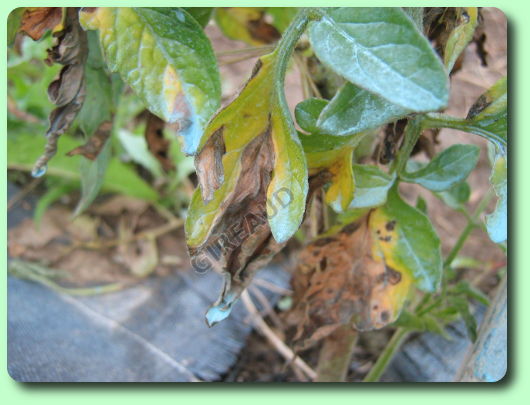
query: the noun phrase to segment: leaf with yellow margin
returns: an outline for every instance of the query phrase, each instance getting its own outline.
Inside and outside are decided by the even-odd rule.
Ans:
[[[444,63],[449,73],[452,69],[456,61],[465,48],[472,39],[478,23],[478,7],[463,7],[461,8],[457,8],[457,17],[459,24],[451,33],[445,46],[444,55]]]
[[[208,121],[220,104],[221,89],[216,60],[210,43],[199,24],[191,15],[181,8],[122,8],[103,7],[83,9],[80,13],[80,22],[85,30],[99,30],[99,38],[104,57],[110,70],[119,72],[121,76],[146,104],[151,112],[167,122],[179,124],[179,133],[184,137],[186,154],[195,154],[201,136]]]
[[[340,149],[323,152],[306,153],[310,173],[323,170],[327,170],[331,175],[331,184],[327,190],[325,199],[327,204],[331,205],[335,211],[341,212],[347,209],[354,197],[355,183],[353,171],[353,147],[345,147]]]
[[[220,29],[228,38],[242,41],[250,45],[257,46],[269,44],[275,42],[280,38],[280,34],[276,28],[265,21],[265,7],[219,7],[215,9],[215,20]]]
[[[287,108],[281,86],[277,84],[277,53],[271,53],[258,60],[251,77],[234,101],[212,118],[200,142],[195,164],[200,187],[193,195],[186,222],[186,236],[193,264],[200,272],[205,268],[216,269],[227,276],[225,289],[218,302],[208,311],[207,320],[211,325],[227,316],[231,306],[257,270],[269,260],[297,230],[303,218],[308,190],[308,176],[306,162],[302,147]]]

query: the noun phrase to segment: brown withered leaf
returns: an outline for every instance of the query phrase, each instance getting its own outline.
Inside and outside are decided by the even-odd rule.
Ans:
[[[169,153],[170,141],[164,137],[164,133],[163,131],[166,123],[160,118],[148,111],[146,111],[146,126],[144,135],[148,146],[148,149],[159,162],[164,170],[168,171],[174,168],[174,164],[170,158]]]
[[[112,123],[108,121],[102,123],[95,133],[89,138],[85,144],[78,147],[68,152],[67,155],[70,156],[78,155],[80,154],[91,160],[95,160],[103,148],[106,142],[111,135],[112,129]]]
[[[49,30],[54,30],[61,27],[57,27],[61,24],[62,16],[62,7],[29,7],[24,10],[21,23],[20,31],[28,35],[34,40],[38,40]]]
[[[297,349],[304,350],[333,332],[340,326],[347,325],[361,331],[378,329],[394,321],[398,315],[412,281],[409,276],[389,266],[375,250],[374,232],[370,227],[370,213],[358,221],[348,225],[332,236],[320,238],[308,245],[300,254],[298,259],[299,263],[292,282],[294,290],[294,307],[287,317],[288,323],[297,327],[293,340]]]
[[[54,33],[55,43],[53,47],[48,50],[48,56],[46,60],[48,64],[56,63],[64,65],[58,77],[48,86],[48,98],[58,107],[50,113],[49,120],[50,124],[46,133],[47,141],[44,153],[36,162],[32,172],[35,177],[44,174],[47,163],[56,153],[59,136],[66,132],[82,107],[85,97],[85,84],[84,65],[86,61],[88,51],[87,38],[86,34],[79,24],[77,8],[67,8],[62,29]]]

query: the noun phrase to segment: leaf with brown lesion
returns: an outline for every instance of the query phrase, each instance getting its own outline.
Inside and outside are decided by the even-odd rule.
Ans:
[[[260,7],[221,7],[215,9],[215,19],[217,24],[225,35],[231,39],[243,41],[250,45],[257,46],[269,44],[277,41],[281,35],[277,29],[266,21],[265,17],[266,8]]]
[[[62,29],[63,8],[59,7],[28,7],[23,12],[20,28],[19,30],[29,36],[35,41],[40,40],[45,33],[50,30],[54,32],[58,31]]]
[[[105,145],[106,142],[111,135],[112,131],[112,122],[106,121],[101,124],[94,135],[89,138],[86,143],[72,150],[67,153],[68,156],[82,155],[91,161],[95,160]]]
[[[77,8],[67,8],[61,30],[54,32],[55,42],[54,46],[48,50],[48,56],[46,60],[48,64],[56,63],[64,65],[58,77],[48,86],[48,97],[57,107],[50,113],[49,120],[50,124],[46,133],[47,141],[44,154],[35,163],[32,174],[37,177],[45,173],[47,162],[56,154],[59,137],[68,130],[83,105],[86,92],[85,86],[84,65],[86,61],[88,52],[87,38],[78,21]]]
[[[299,349],[304,349],[324,338],[341,326],[348,325],[360,331],[379,329],[396,320],[406,300],[414,279],[405,268],[394,268],[381,249],[380,243],[389,243],[395,231],[390,224],[384,235],[372,220],[373,210],[361,219],[344,227],[336,234],[318,239],[306,247],[299,256],[299,263],[293,280],[295,305],[288,317],[289,323],[297,325],[297,330],[293,340]]]
[[[225,275],[225,286],[219,299],[207,314],[208,323],[213,324],[229,315],[230,308],[250,281],[254,273],[263,266],[279,251],[298,228],[304,216],[308,186],[307,168],[303,151],[293,124],[274,82],[277,63],[277,54],[273,53],[261,58],[256,65],[250,79],[234,101],[212,118],[200,143],[195,165],[200,186],[193,195],[186,223],[187,242],[192,260],[198,272],[214,269]]]

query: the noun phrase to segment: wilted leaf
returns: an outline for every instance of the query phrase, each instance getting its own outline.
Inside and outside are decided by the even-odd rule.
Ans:
[[[29,36],[34,40],[38,40],[48,31],[56,32],[63,29],[62,23],[63,15],[63,11],[61,7],[26,7],[23,12],[20,30]]]
[[[472,124],[480,128],[496,135],[507,143],[507,78],[503,77],[496,82],[491,88],[481,95],[470,109],[467,118]]]
[[[446,43],[444,53],[444,63],[448,71],[451,72],[457,59],[472,39],[478,23],[478,7],[466,7],[464,8],[457,8],[457,16],[458,24],[451,33]]]
[[[86,158],[92,161],[96,159],[105,146],[109,137],[111,136],[112,130],[112,122],[103,122],[100,126],[96,132],[88,139],[86,143],[82,145],[75,148],[67,153],[67,156],[83,155]]]
[[[305,348],[328,335],[341,325],[351,325],[360,331],[378,329],[396,320],[405,302],[413,282],[410,272],[406,269],[393,267],[380,247],[380,237],[377,222],[372,221],[373,212],[359,221],[348,225],[335,235],[319,239],[309,245],[303,250],[298,259],[298,265],[293,281],[295,307],[288,320],[298,325],[295,341],[301,349]]]
[[[44,154],[37,160],[32,171],[32,176],[41,177],[46,171],[46,166],[49,160],[55,155],[59,136],[66,132],[82,107],[85,97],[84,65],[87,58],[87,42],[86,33],[80,28],[76,8],[67,8],[65,19],[60,31],[55,32],[55,45],[48,52],[48,63],[56,63],[64,65],[57,79],[48,86],[48,96],[51,102],[58,106],[50,114],[49,119],[50,125],[46,133],[47,141]]]
[[[280,34],[276,28],[265,21],[265,8],[261,7],[219,7],[215,9],[215,21],[223,33],[229,38],[246,42],[247,44],[256,46],[268,44],[276,41],[280,38]]]
[[[498,197],[497,204],[494,211],[486,217],[486,224],[489,236],[493,242],[497,243],[504,242],[507,238],[507,222],[508,200],[507,164],[507,157],[501,154],[498,154],[495,161],[490,179],[490,181]]]
[[[371,208],[383,205],[386,201],[388,192],[391,187],[394,183],[395,177],[384,172],[376,166],[353,164],[353,173],[354,175],[356,188],[354,198],[349,206],[349,209]]]
[[[186,222],[187,241],[193,261],[199,261],[217,246],[217,253],[210,268],[216,268],[227,275],[228,280],[223,293],[218,302],[208,313],[208,323],[214,323],[228,315],[231,306],[250,280],[253,273],[273,256],[300,226],[304,213],[308,188],[307,169],[303,151],[287,109],[284,97],[274,82],[277,59],[276,52],[261,58],[256,65],[250,79],[235,100],[215,116],[210,122],[201,141],[195,163],[200,186],[193,195]]]
[[[185,151],[189,154],[195,153],[201,135],[208,120],[218,107],[220,102],[220,81],[215,58],[209,40],[204,34],[202,28],[192,16],[180,8],[103,8],[87,9],[80,13],[80,19],[85,29],[99,30],[100,41],[105,59],[111,71],[118,71],[123,79],[127,82],[146,104],[150,111],[166,121],[179,123],[179,133],[185,138]]]
[[[396,269],[405,269],[411,274],[419,288],[425,291],[435,291],[440,282],[442,273],[442,264],[440,240],[428,218],[422,213],[403,201],[394,186],[389,192],[386,204],[373,212],[370,218],[371,224],[376,230],[378,246],[387,264]]]
[[[448,79],[444,67],[427,40],[418,30],[413,21],[400,8],[357,8],[335,8],[324,15],[320,21],[310,23],[309,30],[310,40],[317,57],[350,82],[403,108],[418,112],[438,110],[446,106],[448,99]]]
[[[326,203],[333,207],[335,211],[340,212],[346,210],[350,204],[354,196],[355,184],[352,165],[353,151],[352,147],[345,147],[337,150],[315,153],[307,153],[306,156],[310,173],[315,173],[325,170],[331,174],[331,182],[325,196]]]
[[[350,83],[346,83],[337,93],[322,111],[315,125],[319,132],[339,136],[352,135],[369,129],[373,129],[402,117],[408,115],[411,111],[394,104],[393,104],[378,96],[354,85]]]
[[[453,145],[443,151],[434,157],[427,165],[416,171],[400,173],[400,177],[403,181],[419,184],[432,191],[444,191],[449,189],[458,183],[466,179],[470,173],[475,167],[479,157],[480,149],[474,145],[460,145]]]

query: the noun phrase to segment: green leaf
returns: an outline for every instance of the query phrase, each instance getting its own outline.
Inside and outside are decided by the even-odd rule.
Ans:
[[[297,7],[268,7],[266,10],[268,14],[272,16],[273,20],[272,23],[274,27],[278,29],[279,32],[284,32],[290,24],[293,19],[300,9]]]
[[[92,161],[82,156],[80,163],[81,196],[74,213],[75,217],[87,209],[97,196],[103,184],[105,174],[110,160],[111,154],[110,142],[107,141],[97,156],[95,160]]]
[[[370,129],[376,128],[386,123],[390,122],[408,115],[410,111],[397,105],[393,104],[378,96],[354,85],[350,83],[346,83],[337,93],[322,111],[315,124],[316,132],[324,133],[339,136],[352,135]]]
[[[453,294],[461,294],[473,299],[482,304],[489,307],[490,302],[489,298],[481,291],[470,284],[466,281],[462,280],[455,285],[450,291]]]
[[[466,7],[464,8],[457,8],[458,25],[451,33],[446,43],[444,53],[444,63],[448,71],[451,72],[456,61],[468,44],[473,38],[474,33],[478,23],[478,7]]]
[[[303,130],[312,134],[319,134],[320,132],[316,124],[319,116],[323,109],[328,105],[328,101],[320,98],[309,98],[296,105],[295,111],[295,118],[298,124]]]
[[[22,20],[22,16],[25,10],[25,7],[18,7],[10,12],[7,18],[7,46],[10,47],[12,46],[15,40],[16,35],[18,32]]]
[[[413,276],[419,288],[425,291],[435,291],[440,283],[442,272],[441,244],[437,234],[428,218],[422,213],[404,202],[400,197],[396,186],[389,191],[386,204],[372,212],[370,218],[371,223],[377,234],[381,251],[387,264],[393,268],[406,270]]]
[[[501,154],[498,154],[495,161],[491,175],[490,181],[498,197],[497,204],[494,211],[486,217],[486,225],[488,233],[492,241],[496,243],[500,243],[507,240],[507,226],[508,194],[507,171],[507,157]]]
[[[422,317],[421,317],[406,310],[402,310],[402,311],[398,319],[394,322],[394,326],[408,329],[412,331],[416,331],[421,332],[425,330],[425,323]]]
[[[442,192],[435,192],[434,195],[441,199],[444,203],[454,210],[458,210],[462,208],[464,204],[468,202],[471,194],[471,188],[467,182],[463,181],[455,184],[447,190]]]
[[[213,7],[183,7],[184,10],[194,17],[197,22],[204,28],[208,23],[209,22],[212,15],[213,9]]]
[[[145,137],[133,134],[126,130],[120,129],[117,134],[120,141],[125,150],[132,160],[150,171],[155,177],[160,178],[162,175],[162,169],[160,163],[152,154],[149,150],[146,142]]]
[[[472,125],[500,137],[506,145],[507,139],[507,78],[503,77],[496,82],[493,86],[480,96],[470,109],[467,118]]]
[[[399,8],[334,8],[319,20],[309,24],[309,37],[314,50],[319,59],[350,82],[395,104],[409,110],[420,112],[438,110],[445,107],[448,101],[448,78],[444,67],[426,38],[420,33],[412,20]]]
[[[117,71],[146,104],[150,111],[169,122],[178,122],[181,129],[180,134],[184,137],[186,153],[193,154],[196,150],[201,136],[207,122],[219,106],[221,93],[219,74],[215,57],[209,41],[201,27],[190,14],[179,8],[113,8],[104,7],[80,12],[80,20],[84,28],[90,30],[98,29],[100,42],[106,62],[111,71]]]
[[[109,163],[102,187],[104,191],[120,193],[150,201],[155,201],[159,198],[157,192],[138,176],[133,169],[116,158],[112,158]],[[34,162],[42,152],[46,142],[46,138],[42,136],[35,136],[35,134],[44,133],[45,128],[41,126],[33,126],[33,130],[29,132],[10,133],[7,142],[7,165],[9,169],[21,170],[31,172]],[[81,156],[67,157],[66,153],[78,146],[78,142],[67,136],[62,136],[58,146],[58,152],[54,159],[49,162],[47,175],[77,181],[81,181],[79,165]]]
[[[417,209],[421,212],[426,215],[428,215],[428,208],[426,200],[421,196],[418,196],[417,198],[416,205],[416,209]]]
[[[471,312],[469,306],[469,304],[465,298],[459,297],[449,297],[448,299],[451,304],[455,307],[463,320],[467,330],[468,336],[472,342],[475,342],[477,337],[477,323],[475,318]]]
[[[456,184],[466,179],[475,166],[478,160],[480,149],[474,145],[452,145],[434,157],[427,165],[420,169],[411,173],[405,172],[400,173],[400,178],[404,181],[421,185],[426,188],[433,191],[442,191],[447,190]]]
[[[354,164],[353,169],[356,187],[353,200],[349,206],[349,209],[371,208],[383,205],[386,201],[388,192],[394,182],[395,178],[375,166]]]
[[[97,35],[93,32],[88,32],[89,54],[85,70],[86,96],[82,107],[76,118],[76,120],[86,137],[92,136],[103,122],[111,120],[111,113],[114,108],[113,101],[112,86],[111,81],[104,69],[104,62],[99,47]]]
[[[424,7],[402,7],[403,11],[409,16],[416,26],[419,32],[423,32],[423,21]]]

